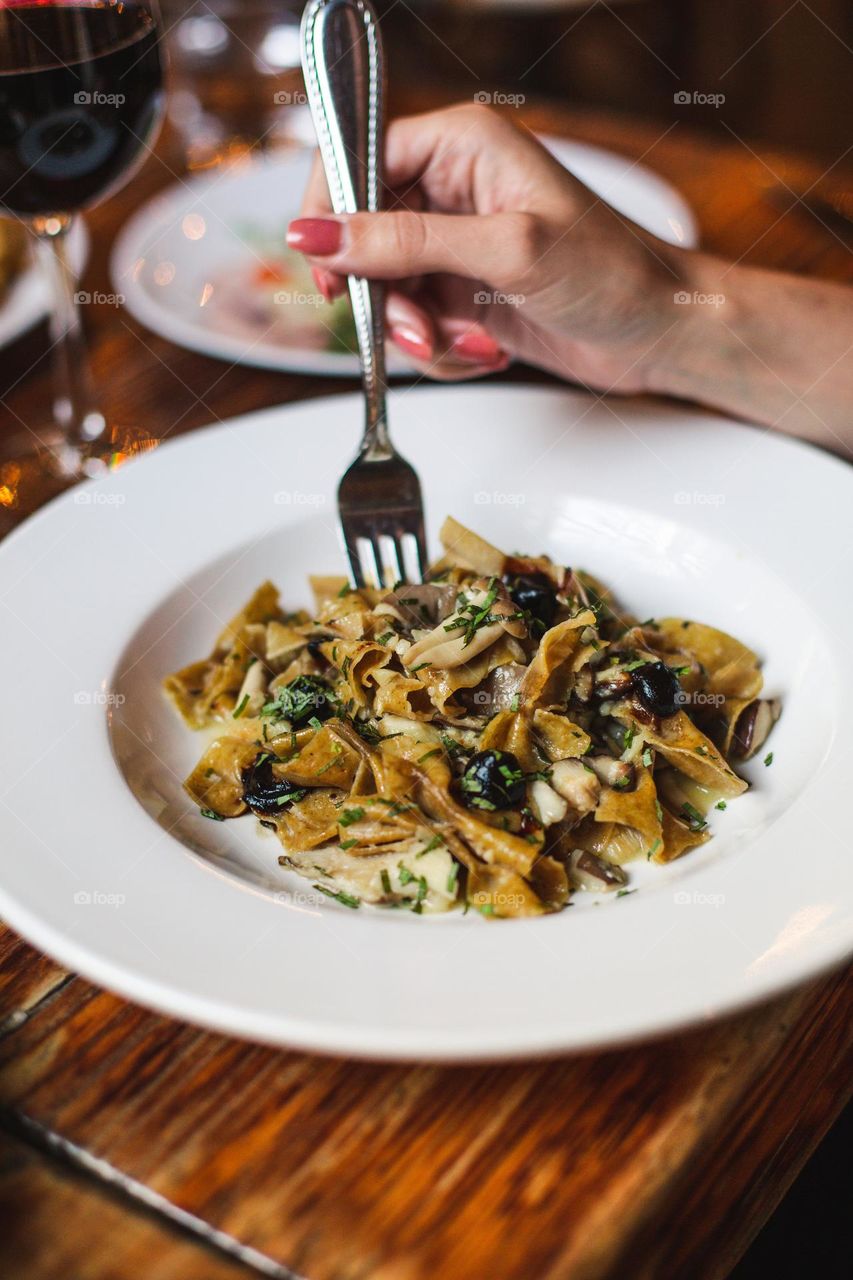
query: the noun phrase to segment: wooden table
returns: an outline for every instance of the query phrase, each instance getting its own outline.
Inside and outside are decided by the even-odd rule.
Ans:
[[[358,1064],[275,1051],[230,1040],[147,1012],[68,974],[6,931],[0,935],[0,975],[4,1014],[0,1086],[6,1140],[0,1165],[0,1199],[10,1225],[0,1236],[0,1274],[45,1279],[217,1280],[251,1274],[319,1280],[457,1280],[564,1280],[725,1277],[846,1102],[851,1082],[851,985],[838,973],[740,1016],[634,1049],[517,1066],[447,1068]],[[526,122],[613,147],[645,162],[675,182],[697,210],[706,246],[755,262],[853,281],[851,248],[776,187],[811,182],[819,171],[806,161],[766,153],[727,136],[722,143],[638,123],[543,109],[526,111]],[[226,365],[174,348],[106,304],[87,310],[95,370],[112,419],[162,437],[251,409],[350,386]],[[91,217],[95,252],[83,287],[110,292],[105,266],[111,235],[144,195],[173,179],[168,143],[132,187]],[[45,343],[35,334],[2,356],[2,391],[20,379],[2,403],[4,430],[46,413],[49,387],[40,365],[22,377]],[[540,376],[517,368],[505,376],[514,380]]]

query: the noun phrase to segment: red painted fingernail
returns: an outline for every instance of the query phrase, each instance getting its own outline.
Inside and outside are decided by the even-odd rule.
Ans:
[[[451,348],[454,354],[466,359],[479,363],[493,363],[502,358],[505,354],[500,346],[487,334],[475,331],[470,331],[454,338]]]
[[[412,328],[406,325],[392,326],[391,334],[392,340],[403,350],[421,360],[431,359],[433,353],[431,345],[417,332]]]
[[[339,249],[342,235],[342,225],[333,219],[315,218],[302,218],[291,221],[287,233],[287,246],[307,254],[326,255],[335,253]]]
[[[321,269],[312,267],[311,272],[313,278],[316,286],[326,301],[331,301],[331,282],[329,274]]]

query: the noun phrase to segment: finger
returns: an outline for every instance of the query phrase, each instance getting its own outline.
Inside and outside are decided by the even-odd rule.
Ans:
[[[490,364],[474,364],[458,362],[449,355],[442,355],[429,362],[414,359],[410,362],[420,374],[433,380],[451,382],[468,380],[504,371],[510,364],[510,356],[505,356],[501,361]]]
[[[303,196],[301,207],[301,215],[307,217],[322,216],[333,211],[324,170],[320,155],[318,151],[314,153],[310,175]]]
[[[429,199],[434,197],[441,207],[492,212],[494,192],[512,193],[515,206],[526,209],[531,192],[536,194],[537,204],[546,201],[553,184],[558,184],[564,199],[566,183],[573,180],[530,131],[516,126],[505,116],[482,105],[469,103],[392,121],[387,130],[385,144],[385,181],[399,190],[418,182]]]
[[[295,219],[289,226],[286,243],[315,260],[315,265],[340,274],[354,274],[376,279],[399,279],[442,271],[484,280],[497,287],[512,287],[514,282],[535,272],[555,242],[556,234],[541,217],[528,213],[506,212],[478,216],[398,211],[375,213],[361,213],[349,216]]]
[[[436,329],[432,318],[427,309],[408,296],[395,291],[389,293],[386,300],[386,319],[389,337],[402,352],[412,359],[427,362],[434,358],[436,350]]]

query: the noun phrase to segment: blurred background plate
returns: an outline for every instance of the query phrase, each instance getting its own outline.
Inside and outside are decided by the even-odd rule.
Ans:
[[[49,283],[29,251],[24,265],[0,300],[0,348],[4,347],[21,336],[47,315],[50,303]],[[82,221],[78,220],[69,234],[69,256],[75,275],[80,276],[88,259],[89,243],[88,233]]]
[[[112,257],[112,277],[130,312],[148,328],[178,344],[230,362],[329,376],[352,376],[359,372],[347,300],[324,303],[300,255],[289,253],[283,243],[287,222],[297,214],[311,165],[311,152],[305,149],[248,160],[182,181],[147,203],[128,221],[116,241]],[[697,226],[686,202],[668,183],[637,162],[590,145],[545,138],[546,145],[566,167],[626,216],[668,242],[690,246],[696,244]],[[392,351],[389,362],[391,373],[406,373],[411,367]]]

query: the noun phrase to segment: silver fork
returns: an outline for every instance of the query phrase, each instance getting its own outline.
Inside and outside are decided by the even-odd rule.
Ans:
[[[391,443],[387,420],[384,327],[384,287],[377,282],[349,275],[348,282],[358,344],[367,419],[358,455],[343,477],[338,490],[339,514],[353,585],[389,585],[391,581],[421,581],[426,563],[423,507],[420,482],[412,466],[399,455]],[[377,18],[368,0],[309,0],[304,10],[301,29],[303,74],[333,208],[339,214],[379,209],[382,179],[382,130],[384,83],[383,53]]]

